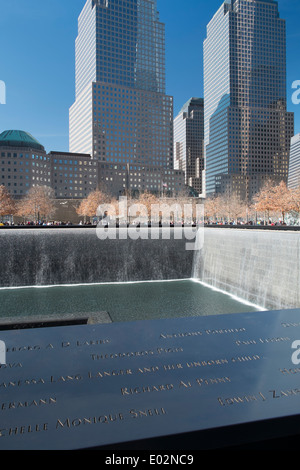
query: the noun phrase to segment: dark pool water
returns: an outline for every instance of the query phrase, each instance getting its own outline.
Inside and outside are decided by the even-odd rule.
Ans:
[[[256,311],[261,309],[244,303],[221,292],[218,292],[191,280],[184,281],[160,282],[147,282],[120,284],[110,284],[71,286],[61,286],[37,288],[5,289],[0,290],[0,317],[22,317],[26,318],[35,315],[55,316],[80,313],[93,313],[103,311],[108,312],[114,322],[184,317],[239,313]]]

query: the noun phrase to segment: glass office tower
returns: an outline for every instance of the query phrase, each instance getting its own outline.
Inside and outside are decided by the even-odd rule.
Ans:
[[[294,132],[294,122],[293,113],[288,113],[286,106],[286,36],[285,21],[279,17],[278,2],[271,0],[226,0],[221,6],[207,26],[207,36],[204,42],[204,92],[205,114],[205,156],[206,194],[235,192],[244,198],[250,199],[270,177],[276,182],[287,181],[288,173],[290,140]]]
[[[173,168],[173,98],[165,94],[165,26],[159,21],[156,0],[87,0],[79,18],[78,27],[78,36],[76,40],[76,100],[70,111],[70,152],[91,154],[93,158],[122,169],[130,165],[149,165],[156,168]]]

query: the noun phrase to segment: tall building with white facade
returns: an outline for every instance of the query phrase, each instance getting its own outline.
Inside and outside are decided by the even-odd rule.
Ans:
[[[288,185],[289,189],[295,189],[299,187],[300,187],[300,134],[296,134],[298,135],[293,136],[291,140],[290,157],[289,166],[289,170]]]
[[[134,171],[134,165],[140,173],[145,166],[155,167],[158,171],[173,170],[173,98],[165,94],[165,27],[159,20],[156,0],[87,0],[78,20],[78,35],[76,41],[76,99],[70,110],[70,152],[90,154],[92,158],[125,171]]]
[[[220,192],[233,191],[250,200],[266,181],[271,178],[276,182],[287,181],[289,160],[290,140],[294,133],[294,122],[293,113],[287,112],[286,88],[286,25],[284,20],[280,18],[277,1],[269,0],[225,0],[207,26],[207,36],[204,42],[204,92],[205,114],[205,155],[206,195]]]
[[[197,98],[193,97],[184,105],[174,120],[174,168],[185,172],[185,184],[195,190],[199,195],[202,194],[203,188],[202,181],[203,177],[204,163],[204,102],[202,98]]]

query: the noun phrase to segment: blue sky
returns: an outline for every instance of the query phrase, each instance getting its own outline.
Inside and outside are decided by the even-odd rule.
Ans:
[[[5,81],[7,89],[6,105],[0,105],[0,132],[9,129],[21,129],[29,132],[45,146],[47,151],[55,150],[68,151],[68,110],[74,101],[75,41],[77,33],[77,18],[86,0],[53,0],[49,1],[31,0],[0,0],[0,35],[1,45],[0,80]],[[206,25],[221,4],[223,0],[158,0],[158,8],[161,21],[166,24],[166,49],[167,93],[174,96],[174,113],[176,114],[184,103],[192,96],[203,97],[203,41],[206,35]],[[300,132],[300,105],[295,105],[291,102],[293,81],[300,80],[300,0],[279,0],[280,16],[287,21],[287,86],[288,110],[295,112],[295,133]]]

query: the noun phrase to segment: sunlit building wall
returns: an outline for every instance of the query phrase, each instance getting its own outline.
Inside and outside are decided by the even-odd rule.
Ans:
[[[290,140],[294,133],[294,122],[293,113],[287,112],[286,91],[286,28],[285,21],[279,17],[278,2],[270,0],[225,0],[207,26],[207,36],[204,42],[204,92],[205,114],[205,156],[206,190],[207,195],[234,191],[244,198],[251,199],[267,180],[271,178],[276,182],[283,180],[287,182],[289,160]]]

